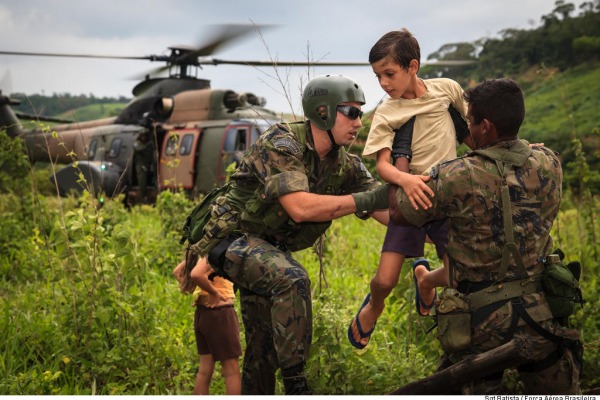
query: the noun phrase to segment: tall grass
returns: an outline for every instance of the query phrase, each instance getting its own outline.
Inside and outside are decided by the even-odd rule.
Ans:
[[[181,294],[170,272],[182,257],[182,248],[178,243],[180,226],[194,204],[181,193],[161,192],[155,206],[125,208],[121,198],[99,203],[86,192],[79,198],[40,194],[39,172],[20,176],[20,181],[0,180],[0,394],[34,395],[73,394],[191,394],[198,361],[194,340],[192,299]],[[399,283],[388,300],[367,348],[358,352],[347,341],[347,328],[363,300],[377,266],[385,228],[372,220],[363,221],[350,216],[334,221],[324,240],[322,261],[327,280],[320,280],[321,260],[311,248],[298,253],[296,257],[306,266],[313,282],[313,344],[308,364],[309,378],[317,394],[381,394],[433,373],[442,352],[433,335],[424,333],[433,321],[416,315],[410,266],[404,265]],[[569,260],[578,259],[583,264],[582,288],[588,304],[572,317],[572,322],[581,330],[585,348],[584,389],[598,386],[600,377],[600,325],[594,312],[600,304],[596,288],[600,268],[597,261],[599,228],[596,213],[600,201],[584,190],[574,193],[566,191],[558,218],[553,229],[556,245],[564,250]],[[211,391],[216,394],[224,393],[223,381],[217,375]],[[439,266],[433,247],[428,247],[426,256]],[[581,175],[585,177],[585,156],[580,154]]]
[[[178,226],[192,205],[182,194],[162,193],[156,207],[142,206],[127,211],[119,200],[109,201],[100,209],[91,198],[71,198],[39,197],[35,207],[31,204],[18,211],[8,212],[20,200],[8,193],[0,196],[0,222],[2,238],[0,329],[0,394],[191,394],[197,362],[193,335],[191,299],[181,294],[170,272],[182,254],[178,242]],[[347,217],[334,221],[325,241],[323,262],[328,284],[319,284],[319,259],[310,248],[295,255],[306,266],[313,281],[314,338],[307,373],[317,394],[382,394],[434,372],[441,352],[434,336],[424,334],[432,321],[416,316],[410,267],[405,266],[366,350],[356,351],[347,341],[346,330],[367,292],[369,281],[376,269],[384,230],[377,222]],[[599,334],[598,320],[590,311],[598,306],[599,300],[595,288],[599,268],[595,261],[587,258],[587,247],[580,237],[590,233],[576,221],[580,214],[569,197],[555,225],[557,242],[572,259],[584,255],[583,289],[589,303],[573,317],[573,322],[581,329],[586,349],[583,385],[590,388],[598,384],[598,354]],[[212,387],[213,393],[225,393],[219,377]],[[16,236],[9,227],[23,226]],[[430,248],[428,257],[439,265]]]

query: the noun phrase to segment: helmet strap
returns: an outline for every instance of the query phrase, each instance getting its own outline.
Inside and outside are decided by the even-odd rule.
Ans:
[[[335,141],[330,128],[327,132],[332,145],[331,150],[336,151],[336,153],[339,149],[340,147]]]

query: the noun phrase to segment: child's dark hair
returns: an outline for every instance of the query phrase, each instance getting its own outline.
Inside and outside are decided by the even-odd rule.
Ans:
[[[386,57],[390,57],[404,69],[408,69],[411,60],[416,59],[420,63],[420,47],[416,38],[405,27],[400,30],[391,31],[382,36],[371,49],[369,53],[369,63],[372,64],[381,60]]]

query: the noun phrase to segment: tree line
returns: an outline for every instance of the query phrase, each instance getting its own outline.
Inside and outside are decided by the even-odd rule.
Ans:
[[[496,78],[522,74],[532,67],[543,65],[557,68],[563,71],[569,68],[598,59],[600,55],[600,0],[595,0],[582,3],[577,14],[575,4],[558,0],[550,13],[542,16],[539,27],[532,29],[519,29],[507,28],[499,32],[499,37],[480,38],[472,42],[451,43],[442,45],[436,52],[429,55],[427,59],[448,60],[474,60],[474,64],[464,67],[445,67],[427,66],[422,68],[422,74],[429,75],[446,76],[456,80],[465,86],[471,81],[479,82],[485,79]]]
[[[465,88],[486,79],[499,78],[511,78],[519,82],[525,92],[527,113],[525,122],[521,129],[520,136],[530,141],[541,142],[561,153],[567,186],[578,193],[582,183],[595,194],[600,193],[600,126],[597,121],[596,111],[600,104],[598,67],[600,60],[600,0],[584,1],[577,10],[575,4],[558,0],[550,13],[541,16],[539,26],[531,29],[518,29],[508,28],[500,31],[498,37],[481,38],[472,42],[451,43],[443,45],[435,52],[429,55],[427,59],[448,60],[473,60],[474,64],[458,67],[441,67],[432,65],[423,67],[420,73],[423,77],[446,77],[456,80]]]
[[[87,95],[83,94],[77,95],[66,93],[57,94],[55,93],[50,96],[35,94],[28,95],[24,93],[12,93],[10,97],[21,101],[21,105],[16,107],[15,110],[23,113],[35,115],[51,116],[55,117],[73,110],[91,105],[100,104],[128,103],[131,99],[123,96],[117,97],[97,97],[92,94]]]

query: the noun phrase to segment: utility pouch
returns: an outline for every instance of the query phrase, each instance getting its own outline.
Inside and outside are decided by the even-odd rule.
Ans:
[[[543,288],[546,294],[547,300],[554,318],[566,318],[573,314],[576,303],[584,303],[578,281],[574,276],[571,270],[565,266],[558,254],[552,254],[547,257],[542,280]]]
[[[440,297],[440,301],[436,303],[436,315],[438,327],[437,337],[443,350],[447,353],[453,353],[467,349],[471,343],[471,311],[465,295],[452,288],[446,287],[443,291]]]
[[[231,234],[238,226],[238,212],[232,209],[226,202],[225,197],[221,196],[215,200],[210,213],[210,218],[204,227],[203,231],[203,235],[199,241],[190,247],[193,252],[201,256],[205,256],[220,242]]]
[[[226,193],[229,185],[228,183],[218,188],[211,190],[203,199],[200,204],[197,205],[187,217],[182,230],[182,236],[179,243],[184,244],[187,240],[191,244],[197,243],[201,238],[203,236],[206,224],[208,223],[211,217],[211,210],[216,199]]]

